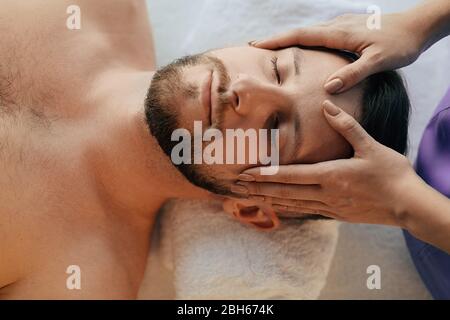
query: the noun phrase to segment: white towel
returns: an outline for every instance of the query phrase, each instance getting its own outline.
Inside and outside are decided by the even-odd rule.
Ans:
[[[229,46],[244,45],[249,41],[259,39],[294,28],[324,21],[345,13],[366,13],[368,5],[371,0],[362,1],[344,0],[225,0],[218,1],[206,0],[193,0],[188,3],[179,0],[175,1],[148,0],[151,19],[156,23],[164,22],[163,28],[157,29],[155,24],[155,40],[157,47],[157,57],[158,65],[163,65],[182,55],[199,53],[207,50]]]
[[[283,220],[281,228],[272,232],[263,232],[241,224],[222,211],[221,204],[202,201],[175,201],[167,205],[163,214],[160,255],[166,267],[173,271],[175,292],[178,299],[316,299],[324,286],[337,241],[337,222],[328,220],[318,221],[302,221],[295,219]]]

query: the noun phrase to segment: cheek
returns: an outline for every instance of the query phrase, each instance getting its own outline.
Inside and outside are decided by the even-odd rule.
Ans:
[[[309,163],[313,163],[344,158],[350,157],[352,154],[352,149],[349,143],[341,136],[330,128],[325,128],[312,131],[308,138],[309,142],[304,151],[302,157],[301,155],[302,162]]]

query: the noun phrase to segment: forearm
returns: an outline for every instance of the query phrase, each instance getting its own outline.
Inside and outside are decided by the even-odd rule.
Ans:
[[[406,15],[413,25],[416,33],[420,34],[422,39],[422,50],[424,51],[441,39],[450,34],[450,0],[425,0],[415,7],[407,11],[406,10]]]
[[[450,253],[450,200],[428,185],[419,177],[415,176],[408,181],[404,190],[404,196],[399,198],[399,201],[403,203],[403,208],[400,214],[400,224],[412,234],[421,240],[431,244],[449,253]]]

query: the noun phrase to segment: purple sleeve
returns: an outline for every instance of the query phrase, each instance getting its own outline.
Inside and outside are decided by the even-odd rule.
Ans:
[[[426,128],[421,141],[416,162],[416,171],[428,184],[448,197],[450,197],[450,87],[438,106],[432,118]]]
[[[420,144],[416,165],[416,171],[428,184],[443,194],[450,198],[450,87],[446,94],[438,106],[432,118],[426,128]],[[421,278],[431,294],[436,299],[450,299],[450,255],[436,247],[415,238],[409,232],[404,231],[406,243],[412,259]]]

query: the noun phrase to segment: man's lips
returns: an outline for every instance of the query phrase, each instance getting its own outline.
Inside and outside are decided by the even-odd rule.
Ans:
[[[212,100],[211,98],[211,94],[213,75],[213,71],[211,70],[212,71],[208,72],[207,76],[203,83],[202,88],[201,99],[202,97],[202,103],[205,113],[205,118],[208,124],[209,121],[208,127],[212,125],[211,116],[211,104]]]

